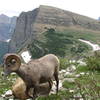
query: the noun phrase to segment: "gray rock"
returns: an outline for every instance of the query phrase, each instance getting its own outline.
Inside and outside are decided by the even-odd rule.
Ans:
[[[1,14],[0,17],[0,40],[3,41],[7,40],[7,39],[11,38],[12,33],[13,34],[16,23],[16,21],[17,17],[13,16],[15,17],[9,17],[3,14]]]
[[[75,78],[65,78],[64,77],[63,82],[66,81],[71,82],[75,82]]]
[[[74,72],[76,70],[76,66],[74,65],[69,65],[71,66],[67,68],[66,71],[70,72]]]

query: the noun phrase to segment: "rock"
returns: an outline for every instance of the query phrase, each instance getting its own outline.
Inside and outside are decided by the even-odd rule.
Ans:
[[[75,63],[77,61],[75,60],[70,60],[69,62],[71,63]]]
[[[4,98],[2,97],[0,97],[0,100],[4,100]]]
[[[13,16],[15,17],[9,17],[3,14],[0,14],[0,41],[4,41],[8,42],[6,40],[10,39],[12,34],[13,34],[16,23],[16,21],[17,17]],[[2,49],[2,48],[1,47],[1,49]]]
[[[16,75],[16,73],[14,72],[12,72],[11,75]]]
[[[86,73],[85,72],[81,72],[80,75],[85,75]]]
[[[86,62],[82,61],[82,59],[81,59],[76,62],[80,64],[78,65],[81,65],[86,66]]]
[[[84,100],[81,95],[82,94],[78,93],[74,95],[74,99],[75,98],[79,100]]]
[[[65,70],[69,72],[74,72],[76,70],[76,66],[74,65],[72,65]]]
[[[1,95],[0,100],[14,100],[14,97],[11,90],[9,90],[4,93],[6,94]]]
[[[59,74],[63,74],[66,73],[66,70],[62,69],[63,70],[59,71]]]
[[[0,96],[4,98],[6,96],[3,94]]]
[[[66,81],[71,82],[75,82],[75,78],[64,78],[62,82]]]
[[[50,93],[53,94],[57,93],[56,92],[56,81],[53,81],[53,85]],[[62,82],[63,81],[59,80],[59,90],[63,89],[62,88]]]
[[[12,96],[12,90],[8,90],[4,95],[5,97]]]
[[[80,74],[76,74],[75,76],[76,78],[80,77]]]
[[[63,70],[59,71],[59,79],[62,80],[64,78],[66,71],[67,70],[61,69]]]
[[[74,90],[69,90],[69,92],[74,93]]]
[[[74,74],[75,73],[67,72],[63,75],[66,76],[70,76]]]

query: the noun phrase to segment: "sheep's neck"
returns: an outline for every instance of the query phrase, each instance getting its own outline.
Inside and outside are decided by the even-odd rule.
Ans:
[[[25,72],[20,68],[15,72],[24,80],[25,80],[25,76],[26,76]]]
[[[19,68],[20,69],[15,72],[23,79],[23,81],[27,84],[25,85],[33,86],[33,84],[31,83],[33,83],[31,79],[27,73],[25,73],[25,71],[23,69]]]

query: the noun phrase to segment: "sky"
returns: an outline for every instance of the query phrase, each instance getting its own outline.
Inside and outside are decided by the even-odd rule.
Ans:
[[[22,11],[27,12],[25,11],[30,11],[38,7],[40,6],[38,5],[46,5],[55,7],[70,11],[76,13],[90,17],[95,19],[99,19],[98,18],[100,15],[100,0],[0,0],[0,14],[5,14],[11,17],[12,16],[18,16]]]

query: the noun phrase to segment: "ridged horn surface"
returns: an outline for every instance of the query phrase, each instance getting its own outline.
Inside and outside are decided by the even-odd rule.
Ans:
[[[14,60],[16,61],[16,62],[14,66],[14,68],[12,68],[13,71],[16,70],[20,67],[21,63],[21,59],[20,58],[17,54],[11,53],[10,54],[6,54],[4,57],[4,60],[5,64],[11,63],[13,59]]]

